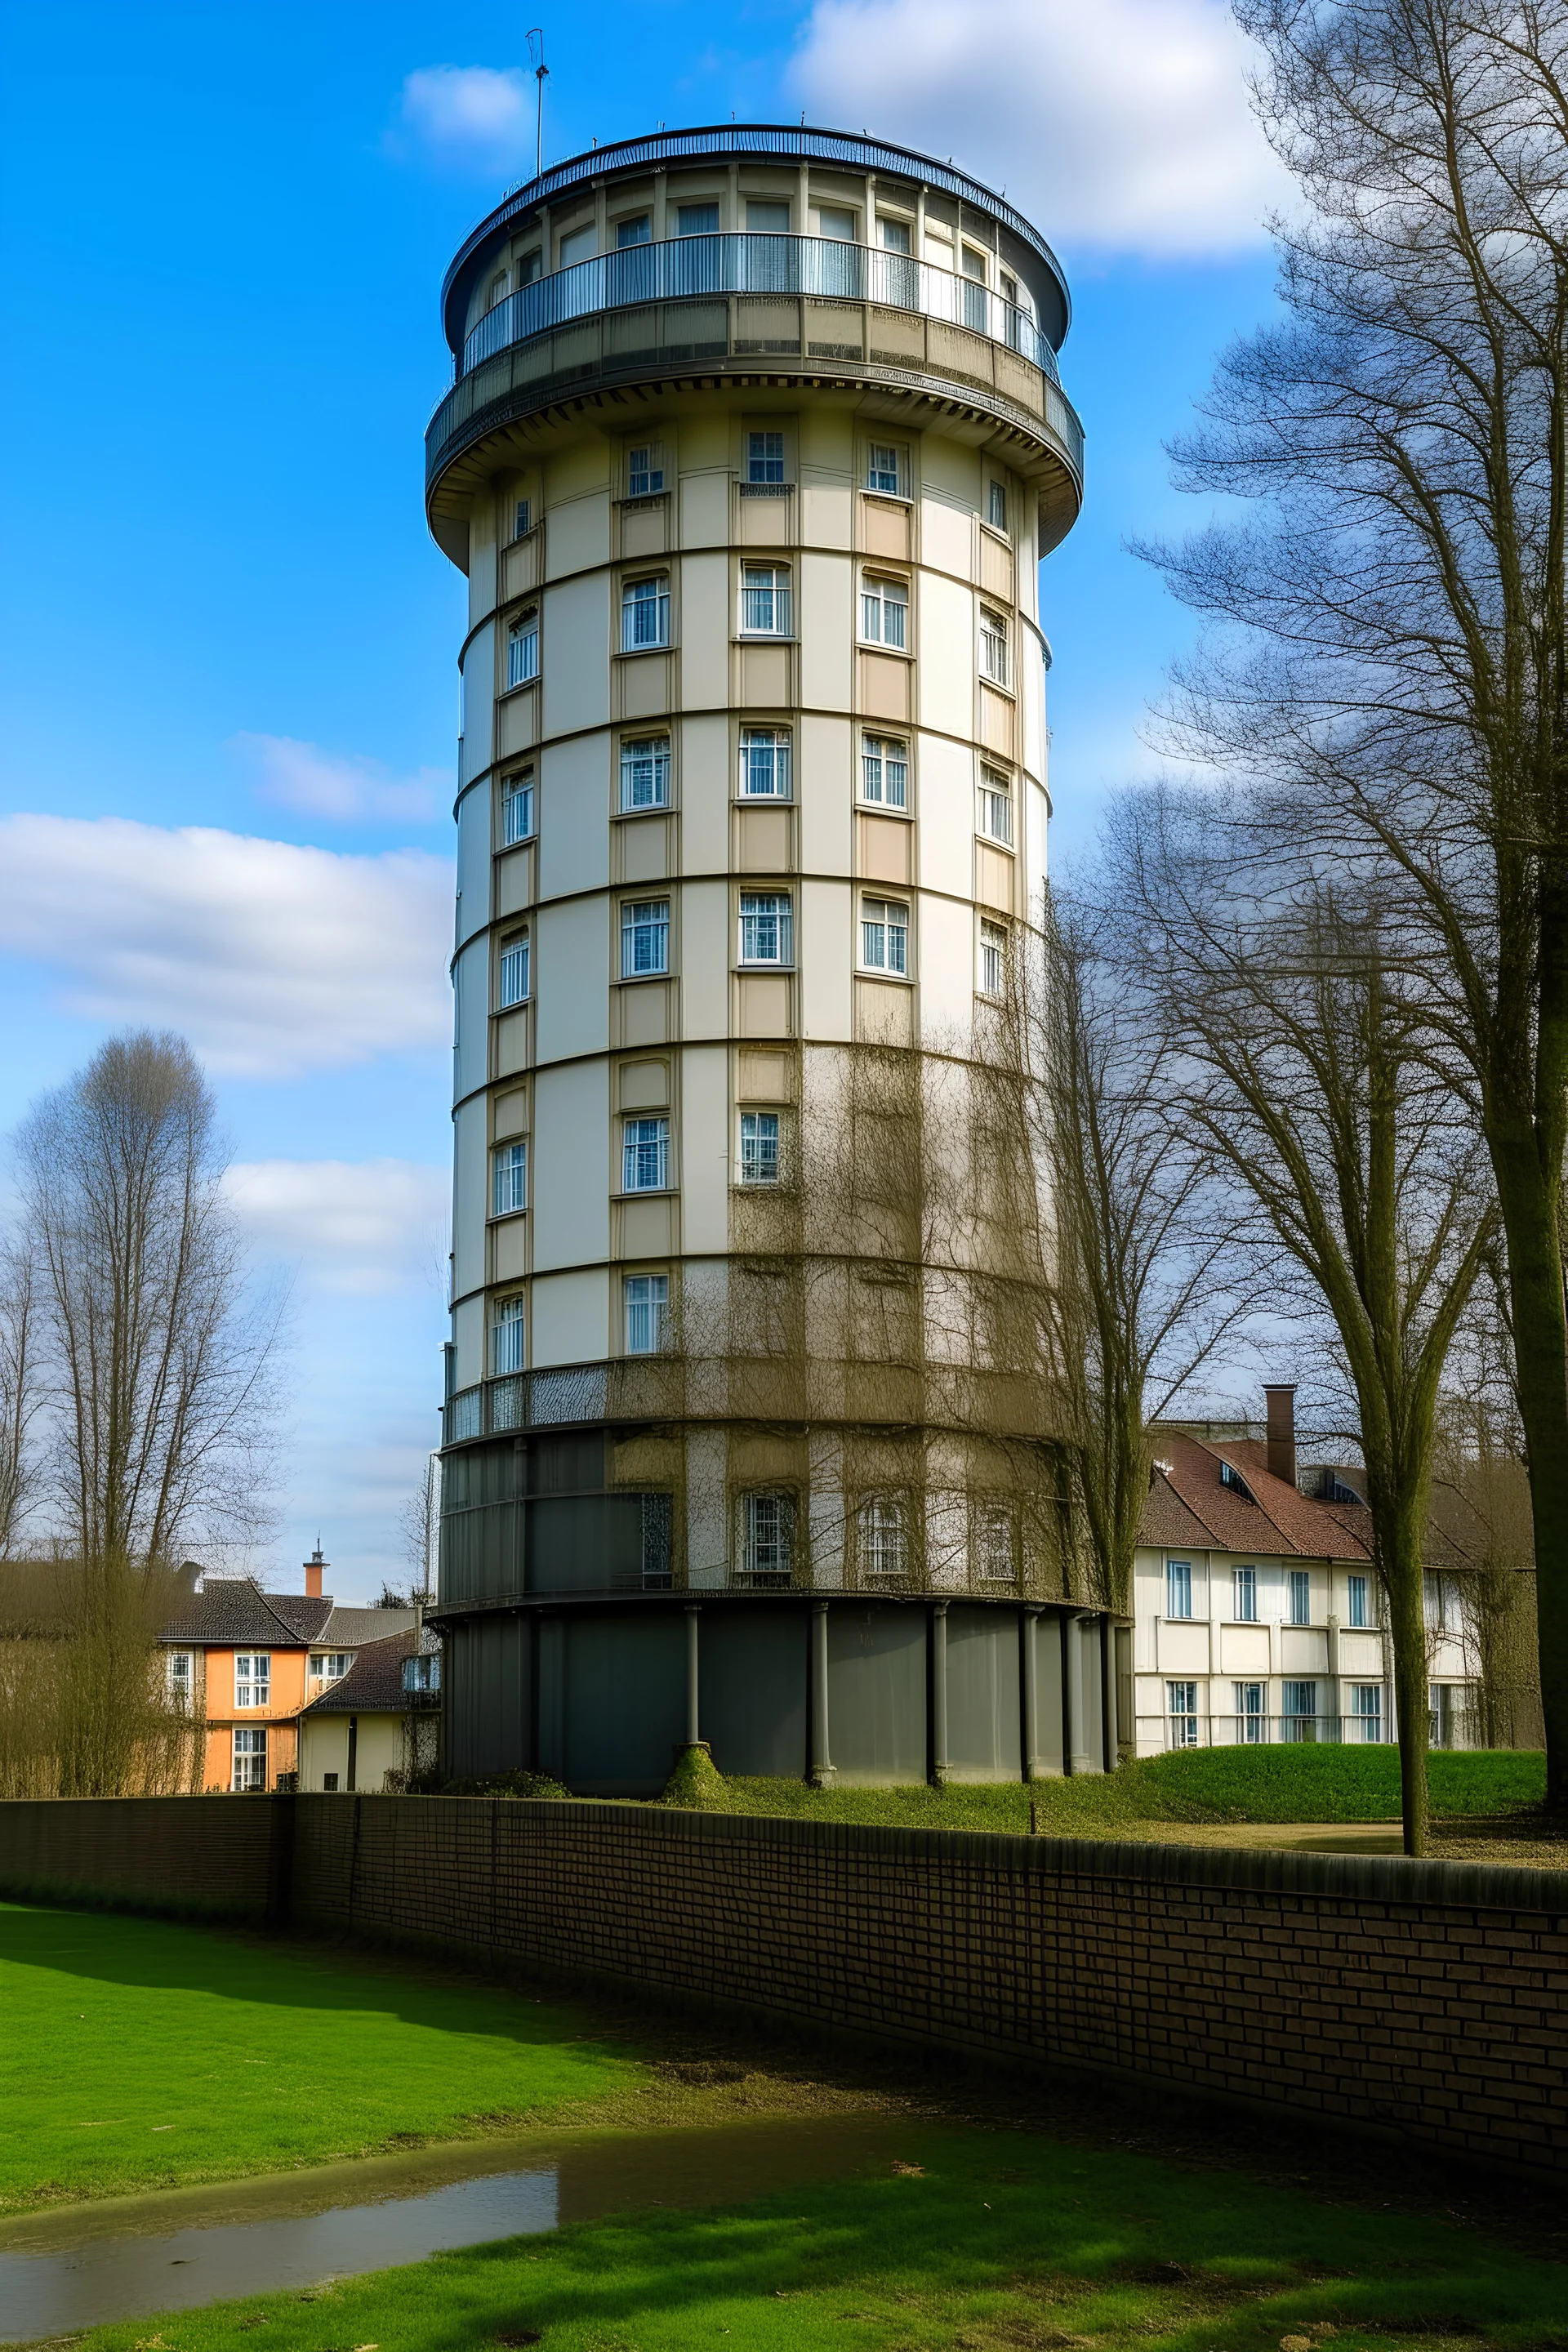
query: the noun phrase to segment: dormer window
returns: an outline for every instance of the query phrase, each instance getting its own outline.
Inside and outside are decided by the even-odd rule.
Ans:
[[[1220,1481],[1223,1486],[1249,1501],[1255,1500],[1242,1474],[1228,1462],[1222,1461],[1220,1466]]]

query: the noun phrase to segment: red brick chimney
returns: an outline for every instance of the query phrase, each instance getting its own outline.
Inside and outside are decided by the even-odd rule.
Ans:
[[[322,1598],[322,1582],[324,1568],[331,1564],[325,1561],[319,1538],[313,1556],[303,1564],[306,1597]]]
[[[1270,1474],[1291,1485],[1296,1485],[1297,1468],[1294,1406],[1295,1384],[1265,1385],[1267,1467]]]

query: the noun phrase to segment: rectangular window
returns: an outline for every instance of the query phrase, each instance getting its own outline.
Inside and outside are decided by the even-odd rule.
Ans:
[[[981,1509],[979,1530],[979,1563],[982,1579],[991,1583],[1015,1582],[1016,1572],[1013,1519],[1010,1512],[1002,1505],[985,1505]]]
[[[1454,1692],[1451,1685],[1428,1684],[1429,1746],[1437,1748],[1446,1748],[1453,1745]]]
[[[750,431],[747,436],[747,464],[746,479],[752,484],[782,484],[784,479],[784,438],[783,431]]]
[[[1289,1623],[1298,1626],[1305,1626],[1310,1623],[1310,1580],[1309,1571],[1292,1570],[1289,1572]]]
[[[184,1652],[170,1652],[166,1661],[167,1686],[172,1698],[182,1707],[189,1707],[194,1689],[194,1658],[192,1654]]]
[[[746,1495],[742,1499],[740,1580],[744,1584],[762,1587],[788,1585],[793,1569],[794,1498],[786,1494],[762,1493]]]
[[[540,665],[540,634],[538,608],[531,608],[510,624],[508,635],[508,690],[538,678]]]
[[[822,206],[817,209],[817,235],[823,238],[837,241],[854,242],[856,234],[856,216],[853,210],[847,208]]]
[[[900,448],[895,445],[883,445],[873,443],[869,446],[866,486],[868,490],[889,496],[899,496],[900,485]]]
[[[677,207],[677,235],[681,237],[718,233],[719,227],[719,204],[715,201],[682,204]]]
[[[529,285],[537,281],[543,275],[543,259],[542,248],[536,247],[526,254],[518,268],[518,278],[520,286]]]
[[[861,936],[861,961],[864,967],[907,977],[909,908],[902,903],[867,898],[862,904]]]
[[[750,635],[790,635],[792,628],[792,602],[789,569],[780,565],[746,563],[742,568],[742,632]]]
[[[859,1562],[862,1575],[867,1580],[883,1583],[903,1581],[907,1574],[907,1542],[903,1513],[897,1500],[877,1497],[861,1504],[858,1515]]]
[[[626,1193],[668,1190],[669,1121],[667,1116],[631,1117],[624,1122],[622,1190]]]
[[[437,1654],[418,1654],[403,1660],[402,1688],[411,1695],[427,1694],[438,1691],[440,1686],[440,1657]]]
[[[980,993],[991,997],[1001,997],[1005,992],[1007,935],[1004,927],[982,919],[980,929]]]
[[[509,273],[503,269],[492,279],[489,292],[488,308],[492,310],[506,299],[509,289]]]
[[[270,1705],[270,1654],[237,1654],[235,1659],[235,1704],[237,1708],[262,1708]]]
[[[863,579],[861,593],[861,635],[865,640],[903,651],[908,646],[908,584],[901,581],[868,575]]]
[[[503,942],[500,959],[499,1009],[505,1010],[522,1004],[529,998],[531,979],[531,945],[529,933],[525,931]]]
[[[1197,1747],[1198,1741],[1197,1685],[1195,1681],[1168,1681],[1167,1689],[1170,1743],[1173,1748]]]
[[[625,583],[622,593],[622,652],[629,652],[666,647],[669,645],[670,608],[668,575]]]
[[[663,808],[669,803],[670,740],[667,735],[623,741],[620,755],[620,804],[622,811]]]
[[[323,1791],[330,1793],[338,1792],[340,1774],[336,1771],[328,1771],[323,1773],[322,1783]]]
[[[1357,1740],[1363,1743],[1380,1744],[1383,1738],[1382,1717],[1382,1687],[1380,1684],[1358,1684],[1352,1685],[1352,1717]]]
[[[1257,1571],[1254,1566],[1236,1567],[1233,1572],[1233,1616],[1237,1622],[1257,1622]]]
[[[878,224],[881,247],[884,250],[908,256],[910,251],[910,229],[907,223],[879,215]]]
[[[263,1792],[267,1786],[267,1733],[265,1729],[236,1727],[233,1734],[233,1763],[232,1786],[235,1792]]]
[[[1369,1625],[1368,1604],[1368,1580],[1365,1576],[1352,1574],[1347,1579],[1348,1610],[1348,1625],[1352,1628],[1365,1628]]]
[[[510,846],[531,839],[535,832],[533,770],[527,770],[504,780],[502,787],[502,825],[503,845]]]
[[[310,1659],[310,1673],[313,1677],[327,1682],[334,1682],[342,1679],[348,1672],[353,1663],[353,1654],[349,1653],[317,1654]]]
[[[493,1215],[500,1217],[525,1211],[527,1204],[527,1141],[505,1143],[495,1150],[493,1164]]]
[[[558,267],[563,270],[595,257],[597,249],[596,231],[594,224],[588,223],[565,234],[560,239]]]
[[[1010,846],[1013,839],[1012,800],[1010,786],[1006,778],[996,772],[983,768],[978,794],[977,829],[983,836]]]
[[[662,492],[665,486],[661,447],[656,444],[630,446],[626,455],[626,495],[632,498],[650,496]]]
[[[668,972],[670,905],[668,898],[623,902],[621,913],[622,978],[631,978]]]
[[[984,254],[965,245],[962,249],[961,266],[963,278],[963,323],[979,333],[986,331],[987,299],[985,290],[986,265]]]
[[[793,963],[793,911],[790,895],[783,892],[742,892],[740,904],[740,960],[742,964],[787,966]]]
[[[1287,1680],[1283,1685],[1281,1721],[1281,1738],[1287,1742],[1311,1743],[1316,1739],[1317,1688],[1315,1681]]]
[[[788,234],[790,227],[790,206],[787,201],[750,199],[746,205],[746,229],[751,234]]]
[[[531,500],[525,497],[515,501],[514,528],[514,540],[521,540],[527,536],[531,527]]]
[[[525,1369],[525,1302],[520,1296],[500,1302],[496,1309],[492,1330],[492,1370],[495,1376],[504,1377],[520,1373]]]
[[[1007,622],[1004,615],[983,607],[980,621],[980,665],[983,677],[1004,688],[1009,685],[1009,676]]]
[[[868,802],[902,810],[908,805],[908,746],[901,740],[868,736],[863,739],[862,760],[862,797]]]
[[[668,1276],[662,1275],[639,1275],[625,1278],[626,1350],[628,1355],[656,1355],[662,1348],[665,1320],[668,1303]]]
[[[987,508],[986,520],[990,527],[1005,534],[1007,530],[1007,496],[1005,485],[992,478],[987,484]]]
[[[1264,1706],[1264,1685],[1259,1683],[1235,1683],[1234,1691],[1237,1722],[1237,1740],[1242,1744],[1262,1744],[1266,1735],[1266,1720]]]
[[[1186,1620],[1192,1617],[1192,1573],[1190,1561],[1168,1559],[1166,1572],[1166,1617],[1174,1620]]]
[[[780,1114],[775,1111],[742,1111],[740,1119],[740,1181],[745,1185],[773,1185],[778,1181],[780,1156]]]
[[[782,728],[749,727],[741,730],[739,795],[743,798],[789,799],[792,788],[792,743],[790,730]]]
[[[637,246],[651,241],[651,216],[645,213],[618,222],[616,230],[617,249]]]

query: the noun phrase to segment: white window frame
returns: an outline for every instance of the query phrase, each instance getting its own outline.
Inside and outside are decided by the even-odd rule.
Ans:
[[[912,251],[913,224],[907,220],[897,219],[879,213],[876,217],[880,249],[908,257]]]
[[[1258,1622],[1258,1572],[1255,1565],[1233,1567],[1233,1622],[1239,1623],[1254,1623]]]
[[[623,583],[621,599],[621,652],[627,655],[669,648],[670,641],[670,588],[668,572],[640,575]]]
[[[859,961],[861,969],[903,979],[910,978],[910,907],[906,901],[865,894],[861,900],[859,931]]]
[[[1267,1691],[1264,1683],[1237,1681],[1233,1686],[1237,1728],[1237,1744],[1263,1744],[1266,1738],[1267,1717]]]
[[[528,1142],[523,1139],[506,1141],[495,1147],[492,1157],[492,1215],[499,1218],[524,1213],[527,1207],[528,1165]]]
[[[651,497],[662,493],[665,487],[662,445],[656,440],[627,446],[626,455],[626,497],[631,498]]]
[[[526,1370],[526,1303],[522,1296],[518,1295],[496,1302],[491,1323],[491,1375],[498,1378],[515,1376]]]
[[[740,731],[737,797],[744,801],[765,800],[786,803],[793,798],[793,733],[787,726],[742,726]]]
[[[987,479],[987,502],[985,520],[989,529],[1005,537],[1009,535],[1008,514],[1009,500],[1006,485],[994,477]]]
[[[1309,1626],[1311,1622],[1310,1571],[1292,1569],[1287,1572],[1287,1622],[1293,1627]]]
[[[1318,1685],[1316,1678],[1292,1677],[1282,1682],[1280,1728],[1282,1741],[1310,1744],[1316,1739]],[[1315,1727],[1310,1733],[1300,1727],[1309,1724]]]
[[[508,625],[508,692],[537,681],[540,674],[540,614],[538,605],[528,608]]]
[[[624,1117],[622,1128],[622,1193],[628,1196],[669,1191],[669,1161],[670,1121],[668,1113],[636,1113]]]
[[[1166,1682],[1167,1715],[1172,1748],[1183,1748],[1200,1745],[1197,1687],[1196,1679],[1178,1679]]]
[[[874,495],[895,498],[904,498],[909,477],[907,454],[903,445],[871,441],[868,447],[865,488]]]
[[[744,481],[752,485],[780,485],[785,481],[785,437],[783,432],[766,428],[759,430],[747,430]]]
[[[908,1519],[901,1501],[895,1496],[880,1496],[867,1498],[858,1507],[857,1526],[860,1575],[866,1581],[885,1584],[907,1581],[909,1567]]]
[[[1189,1560],[1168,1558],[1166,1563],[1165,1618],[1172,1622],[1190,1622],[1193,1615],[1192,1566]]]
[[[979,993],[993,1000],[1000,1000],[1005,992],[1007,954],[1009,935],[1005,926],[983,916],[979,925]]]
[[[236,1652],[234,1673],[235,1706],[237,1710],[266,1709],[270,1706],[271,1652]]]
[[[1017,1560],[1015,1526],[1013,1513],[1004,1505],[985,1502],[979,1508],[977,1535],[980,1577],[984,1582],[1016,1584],[1017,1578]]]
[[[498,1011],[512,1010],[529,1003],[531,984],[531,931],[526,929],[501,940],[498,971]]]
[[[1383,1744],[1383,1687],[1381,1683],[1352,1683],[1351,1686],[1351,1720],[1360,1725],[1359,1739],[1362,1744]]]
[[[1005,691],[1011,691],[1009,629],[1007,616],[992,607],[981,605],[979,621],[979,666],[982,677]]]
[[[860,581],[859,612],[861,642],[902,653],[909,653],[910,593],[908,581],[898,576],[865,571]]]
[[[670,898],[667,897],[623,900],[620,910],[621,976],[623,981],[667,975],[669,970]]]
[[[791,969],[794,963],[793,897],[789,891],[744,891],[740,896],[739,962],[747,969]],[[773,952],[767,952],[763,943],[772,937]]]
[[[624,1346],[626,1356],[655,1356],[662,1351],[669,1301],[668,1275],[638,1274],[624,1277]]]
[[[170,1696],[178,1702],[189,1705],[193,1699],[195,1681],[194,1652],[186,1650],[173,1650],[166,1654],[166,1685]]]
[[[983,838],[1011,849],[1014,844],[1013,793],[1010,780],[1000,771],[983,765],[977,793],[976,830]]]
[[[623,739],[620,747],[620,813],[625,814],[648,809],[664,809],[669,805],[670,785],[671,739],[668,732]]]
[[[742,1186],[765,1188],[776,1185],[780,1180],[782,1150],[782,1114],[777,1110],[742,1109],[739,1116],[739,1145],[738,1162],[739,1181]]]
[[[793,600],[791,567],[786,563],[742,559],[741,569],[741,604],[740,635],[747,638],[788,639],[793,635]]]
[[[532,839],[536,832],[534,769],[530,766],[502,780],[502,846],[510,847]]]
[[[795,1502],[793,1494],[777,1489],[744,1494],[740,1499],[740,1566],[742,1581],[760,1585],[787,1584],[793,1575],[795,1526]]]
[[[232,1733],[231,1788],[235,1793],[265,1792],[267,1786],[268,1743],[266,1727],[237,1727]]]
[[[1371,1622],[1369,1612],[1369,1580],[1365,1574],[1347,1574],[1347,1627],[1356,1630],[1369,1629]]]
[[[866,804],[907,812],[909,805],[909,746],[906,738],[886,737],[867,733],[862,736],[860,774],[860,798]]]
[[[347,1652],[313,1654],[310,1662],[310,1671],[311,1678],[330,1684],[342,1679],[353,1664],[353,1654]]]

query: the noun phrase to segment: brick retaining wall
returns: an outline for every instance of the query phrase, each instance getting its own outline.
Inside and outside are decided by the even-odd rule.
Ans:
[[[1366,1859],[894,1830],[597,1805],[454,1799],[310,1797],[0,1803],[0,1889],[165,1909],[206,1903],[295,1923],[742,2003],[813,2024],[999,2056],[1122,2072],[1170,2086],[1271,2102],[1331,2121],[1376,2126],[1491,2160],[1568,2168],[1568,1874]]]

